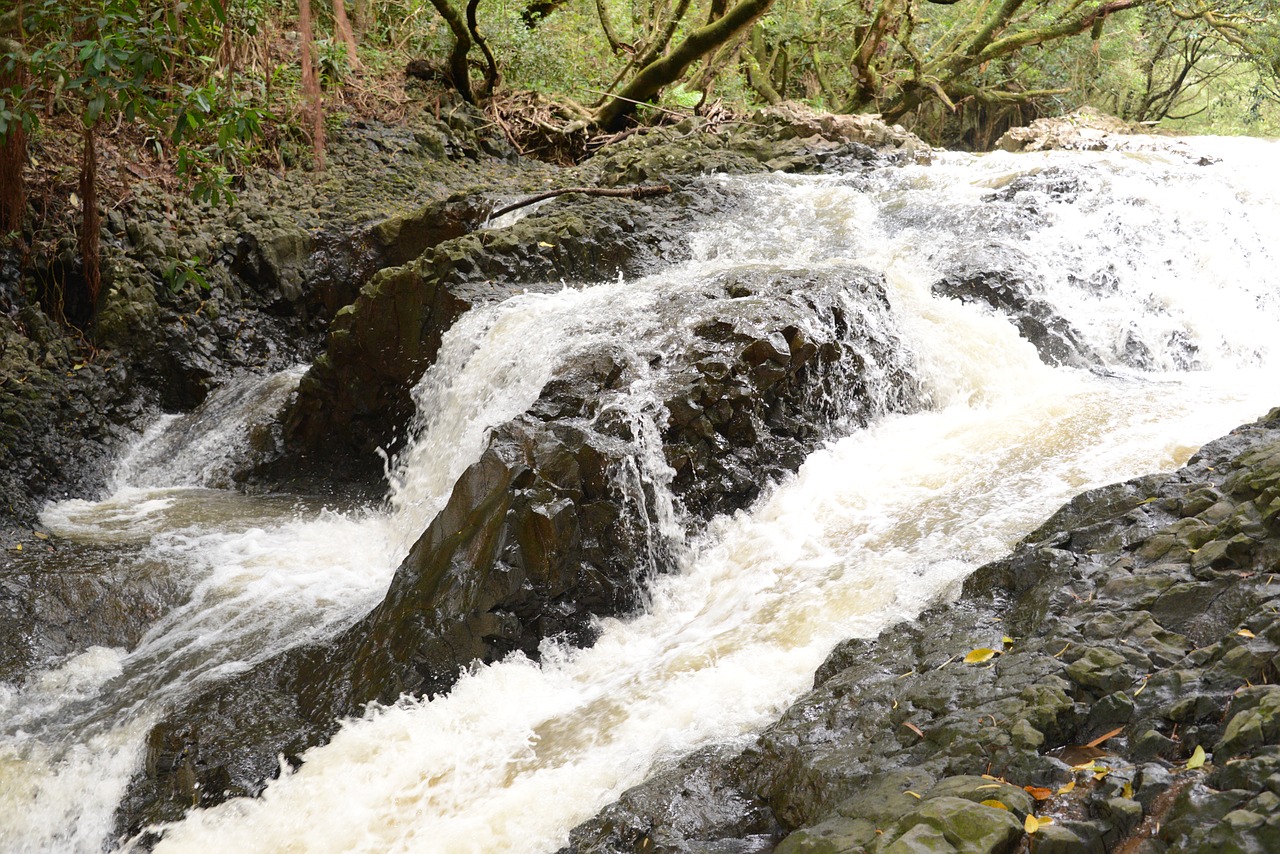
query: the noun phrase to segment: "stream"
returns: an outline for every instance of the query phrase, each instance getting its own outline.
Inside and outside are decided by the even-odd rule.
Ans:
[[[1204,138],[1183,142],[1189,151],[940,154],[934,164],[819,176],[711,176],[742,202],[689,237],[693,260],[644,278],[521,296],[468,314],[447,334],[438,361],[414,390],[419,412],[407,449],[388,463],[388,499],[373,507],[332,506],[288,495],[250,496],[231,490],[226,473],[258,425],[281,407],[306,368],[230,383],[197,412],[151,424],[119,461],[109,496],[50,504],[41,519],[55,538],[102,547],[136,571],[181,585],[188,595],[130,650],[93,648],[0,691],[0,851],[95,851],[131,844],[111,837],[114,809],[142,759],[147,731],[176,700],[290,647],[336,635],[379,603],[401,559],[445,502],[456,479],[484,450],[488,430],[528,409],[557,370],[599,341],[611,341],[639,364],[688,333],[657,322],[653,306],[734,268],[838,269],[854,263],[883,275],[904,355],[919,386],[919,407],[831,437],[791,479],[768,489],[751,508],[692,531],[663,484],[660,452],[640,462],[658,488],[663,535],[677,549],[679,570],[653,580],[641,614],[602,621],[599,642],[585,651],[544,642],[538,664],[520,655],[466,673],[448,695],[369,710],[252,800],[234,800],[165,828],[160,852],[553,852],[571,828],[671,761],[708,744],[745,744],[811,685],[814,670],[840,639],[873,635],[950,595],[973,569],[999,556],[1081,490],[1180,465],[1202,444],[1280,404],[1280,169],[1280,141]],[[982,303],[934,294],[936,281],[983,271],[1005,272],[1071,326],[1091,365],[1048,366],[1007,316]],[[621,403],[656,432],[665,414],[640,380]]]

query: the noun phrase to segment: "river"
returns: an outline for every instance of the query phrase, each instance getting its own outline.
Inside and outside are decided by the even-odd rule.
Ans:
[[[413,441],[388,467],[388,500],[374,507],[330,507],[288,496],[247,496],[226,488],[225,465],[296,384],[304,368],[228,385],[201,412],[152,424],[120,461],[109,496],[47,506],[41,520],[55,537],[112,549],[135,571],[168,578],[190,592],[133,650],[92,648],[15,686],[0,686],[0,851],[95,851],[129,842],[111,839],[113,810],[141,759],[148,727],[179,697],[289,647],[340,632],[379,602],[407,549],[443,504],[456,477],[483,452],[486,430],[528,409],[553,373],[592,341],[607,338],[642,355],[681,331],[655,328],[652,305],[738,266],[814,270],[858,264],[884,275],[895,324],[920,391],[918,412],[889,414],[829,441],[752,507],[686,537],[678,508],[663,516],[680,553],[679,570],[654,581],[641,614],[603,621],[599,642],[583,651],[545,644],[540,664],[519,656],[466,673],[449,695],[371,710],[253,799],[197,811],[165,830],[158,851],[329,851],[550,852],[565,844],[569,829],[671,760],[710,743],[745,743],[811,684],[813,671],[838,640],[873,634],[954,593],[968,572],[1003,553],[1063,502],[1084,489],[1179,465],[1200,445],[1280,403],[1280,183],[1278,142],[1204,138],[1183,143],[1188,151],[941,154],[934,164],[819,176],[712,177],[742,202],[689,236],[693,260],[648,277],[520,297],[464,317],[446,337],[439,361],[414,391],[420,409]],[[933,293],[935,281],[976,270],[1009,272],[1073,328],[1095,362],[1090,367],[1049,367],[1004,314]],[[660,419],[642,383],[631,389],[635,412]]]

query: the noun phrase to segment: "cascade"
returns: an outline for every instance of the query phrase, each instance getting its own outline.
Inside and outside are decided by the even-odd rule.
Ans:
[[[151,723],[176,698],[292,646],[337,634],[378,603],[407,548],[444,504],[457,477],[481,455],[490,430],[533,407],[544,387],[585,354],[607,352],[627,378],[598,407],[630,425],[621,477],[654,524],[650,537],[671,555],[677,571],[649,578],[646,607],[634,617],[602,619],[596,645],[582,651],[545,640],[538,663],[521,655],[466,673],[448,695],[372,709],[251,800],[234,800],[166,828],[159,851],[555,851],[571,827],[667,762],[707,744],[742,744],[809,685],[815,668],[836,642],[910,619],[985,561],[996,558],[1064,501],[1086,488],[1181,464],[1200,444],[1274,406],[1280,362],[1273,339],[1280,317],[1280,256],[1270,240],[1280,216],[1280,179],[1262,179],[1280,144],[1246,140],[1196,140],[1197,151],[1223,159],[1204,167],[1173,154],[1076,153],[943,155],[936,164],[841,175],[714,177],[743,202],[691,236],[692,261],[642,279],[519,297],[467,314],[447,335],[438,361],[414,391],[419,412],[404,453],[388,462],[389,500],[378,508],[332,508],[301,500],[247,496],[225,489],[242,441],[289,393],[301,371],[231,385],[199,413],[155,425],[121,462],[110,497],[50,505],[42,520],[59,537],[113,547],[142,572],[165,574],[190,593],[130,651],[93,648],[0,693],[0,850],[100,850]],[[869,375],[911,374],[912,392],[870,380],[869,425],[832,419],[832,439],[746,511],[694,525],[673,493],[659,444],[665,371],[706,308],[709,283],[740,270],[844,275],[855,266],[882,276],[891,316],[844,294],[844,313],[858,327],[881,325],[900,347],[893,359],[860,353]],[[840,335],[816,323],[808,332],[819,341]]]

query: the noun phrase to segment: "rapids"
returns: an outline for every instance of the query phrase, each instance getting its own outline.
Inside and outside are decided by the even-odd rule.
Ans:
[[[331,508],[280,496],[250,497],[227,489],[226,474],[253,428],[284,400],[302,370],[233,384],[199,413],[154,424],[120,463],[111,496],[50,505],[41,520],[59,538],[121,547],[120,559],[180,581],[191,593],[132,650],[90,649],[16,686],[0,685],[0,851],[98,851],[110,839],[113,809],[141,758],[147,728],[174,698],[286,648],[345,629],[380,600],[399,561],[485,445],[486,431],[532,406],[544,384],[590,340],[612,340],[642,356],[680,331],[654,328],[652,306],[717,273],[744,265],[819,268],[856,263],[881,273],[924,400],[920,412],[889,415],[829,442],[753,507],[686,538],[675,501],[662,534],[680,545],[680,570],[653,582],[643,613],[605,622],[599,642],[587,651],[546,644],[539,665],[518,656],[466,674],[448,696],[371,710],[254,799],[196,811],[166,830],[158,851],[555,851],[571,828],[665,763],[708,743],[743,743],[811,684],[812,673],[835,643],[913,617],[1083,489],[1179,465],[1201,444],[1279,404],[1280,177],[1273,168],[1280,142],[1201,139],[1190,146],[1222,161],[1206,166],[1175,153],[944,154],[935,164],[826,176],[717,177],[742,203],[690,237],[693,261],[643,279],[520,297],[466,316],[448,334],[438,362],[414,391],[420,412],[407,450],[388,464],[389,500],[377,508]],[[1090,370],[1047,366],[1004,315],[932,293],[938,279],[975,270],[1010,272],[1075,328],[1099,361]],[[630,390],[633,412],[659,419],[639,382]],[[661,485],[661,461],[640,461]]]

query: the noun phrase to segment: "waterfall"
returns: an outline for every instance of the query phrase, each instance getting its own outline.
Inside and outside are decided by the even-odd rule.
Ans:
[[[143,571],[169,574],[191,592],[130,651],[91,649],[0,693],[0,850],[98,850],[110,832],[111,811],[138,762],[147,727],[175,697],[291,646],[338,632],[378,602],[406,549],[445,502],[456,477],[482,453],[489,430],[533,407],[545,385],[584,353],[607,350],[628,380],[600,404],[632,423],[628,473],[646,500],[657,500],[655,541],[673,544],[679,570],[652,580],[644,613],[601,622],[599,642],[584,651],[545,642],[539,664],[519,656],[467,673],[448,695],[369,710],[253,800],[235,800],[166,828],[159,851],[555,851],[571,827],[667,762],[709,743],[743,744],[811,683],[813,671],[834,644],[913,617],[1083,489],[1180,464],[1202,443],[1274,406],[1280,358],[1272,341],[1280,320],[1279,182],[1260,166],[1280,154],[1276,142],[1199,140],[1193,144],[1222,162],[1200,167],[1177,155],[1092,153],[943,155],[936,164],[822,176],[713,177],[743,202],[690,237],[692,261],[647,278],[520,297],[470,313],[447,334],[438,362],[414,391],[419,412],[404,453],[390,462],[387,506],[352,509],[241,495],[220,488],[235,457],[212,460],[207,448],[235,448],[224,436],[280,402],[297,373],[235,387],[190,421],[159,424],[121,464],[113,495],[99,502],[62,502],[47,509],[42,520],[59,537],[112,546]],[[882,274],[903,356],[919,386],[919,412],[894,411],[891,388],[876,388],[878,417],[865,429],[844,429],[746,512],[716,518],[693,536],[670,490],[657,439],[663,371],[703,309],[708,281],[735,269],[839,271],[855,264]],[[1018,329],[1008,307],[941,291],[938,283],[972,281],[999,282],[1000,295],[1042,308],[1056,347],[1074,348],[1075,361],[1050,366]],[[857,323],[890,322],[851,304]]]

